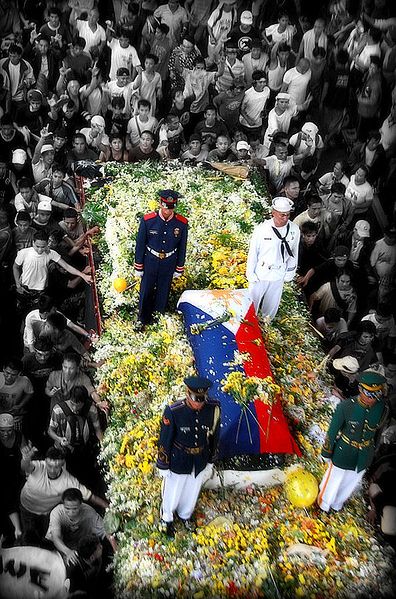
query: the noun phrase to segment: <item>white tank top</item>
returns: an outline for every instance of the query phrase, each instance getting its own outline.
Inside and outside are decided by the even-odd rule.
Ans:
[[[281,66],[279,62],[279,58],[277,58],[277,66],[272,70],[268,69],[268,84],[269,88],[273,91],[279,91],[282,85],[283,77],[287,69],[287,66]]]

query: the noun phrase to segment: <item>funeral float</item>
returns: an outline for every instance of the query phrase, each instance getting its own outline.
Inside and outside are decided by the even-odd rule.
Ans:
[[[94,240],[102,260],[96,274],[101,313],[101,335],[96,345],[96,360],[105,360],[97,375],[99,392],[111,403],[111,414],[100,457],[107,471],[110,507],[105,521],[109,531],[114,533],[120,546],[113,563],[117,598],[173,597],[188,598],[257,597],[387,597],[393,586],[393,552],[379,543],[367,521],[367,506],[363,495],[356,495],[340,513],[324,514],[316,505],[317,485],[326,467],[318,457],[333,409],[327,379],[320,366],[324,357],[293,284],[286,285],[278,315],[272,323],[260,320],[244,299],[246,254],[254,225],[270,215],[269,200],[257,174],[237,176],[172,164],[105,165],[105,184],[98,188],[94,183],[86,187],[85,217],[89,225],[99,225],[102,231]],[[213,394],[223,405],[219,463],[198,500],[196,515],[197,529],[193,534],[178,526],[174,540],[159,532],[160,481],[155,468],[160,417],[166,404],[184,397],[183,378],[196,372],[213,380]],[[134,277],[134,245],[141,216],[158,207],[157,191],[166,188],[182,193],[177,210],[189,219],[189,237],[185,273],[173,283],[169,313],[159,317],[141,333],[135,329],[139,283]]]

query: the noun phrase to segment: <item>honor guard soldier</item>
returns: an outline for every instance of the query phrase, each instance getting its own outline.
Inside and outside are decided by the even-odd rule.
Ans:
[[[280,303],[284,283],[293,279],[297,269],[300,234],[299,226],[289,221],[291,211],[294,203],[286,197],[275,197],[272,202],[272,218],[267,220],[255,227],[250,244],[247,261],[247,278],[249,282],[249,287],[247,297],[253,303],[257,314],[261,308],[263,316],[275,317]]]
[[[220,423],[220,407],[219,402],[209,399],[207,393],[212,384],[208,379],[194,376],[185,379],[186,389],[186,398],[166,407],[162,417],[157,464],[159,474],[163,478],[161,516],[161,528],[169,537],[174,535],[173,521],[175,511],[188,530],[193,530],[194,526],[191,519],[199,494],[202,484],[211,477],[213,470],[212,464],[216,455]]]
[[[360,483],[366,469],[370,464],[374,455],[376,433],[387,418],[387,410],[383,397],[383,389],[386,382],[385,376],[373,371],[365,371],[357,377],[359,384],[359,396],[342,401],[338,404],[331,421],[322,451],[322,456],[329,461],[328,468],[322,480],[318,497],[318,506],[327,513],[331,508],[337,511],[343,507],[345,501],[349,498]]]
[[[135,276],[142,277],[140,291],[138,320],[140,328],[151,322],[152,316],[154,312],[164,313],[167,306],[172,280],[183,275],[187,242],[188,220],[180,214],[176,214],[175,209],[180,194],[172,190],[163,190],[159,192],[160,200],[159,210],[146,214],[141,220],[136,242],[135,259]]]

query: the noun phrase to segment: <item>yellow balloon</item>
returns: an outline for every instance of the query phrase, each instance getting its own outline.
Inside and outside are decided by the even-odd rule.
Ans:
[[[312,505],[316,499],[318,494],[318,484],[316,478],[310,473],[303,469],[298,469],[288,473],[285,484],[285,490],[288,500],[296,507],[306,508]]]
[[[113,282],[113,286],[115,290],[119,293],[121,293],[126,290],[127,286],[128,286],[127,282],[125,278],[116,278]]]

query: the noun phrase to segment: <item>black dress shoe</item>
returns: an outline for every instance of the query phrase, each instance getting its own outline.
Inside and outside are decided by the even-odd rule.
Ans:
[[[186,529],[187,530],[191,532],[195,532],[196,528],[196,523],[194,520],[190,519],[184,519],[180,518],[181,521]]]
[[[160,522],[160,531],[164,533],[167,537],[173,538],[175,535],[175,531],[173,522],[166,522],[162,520]]]

